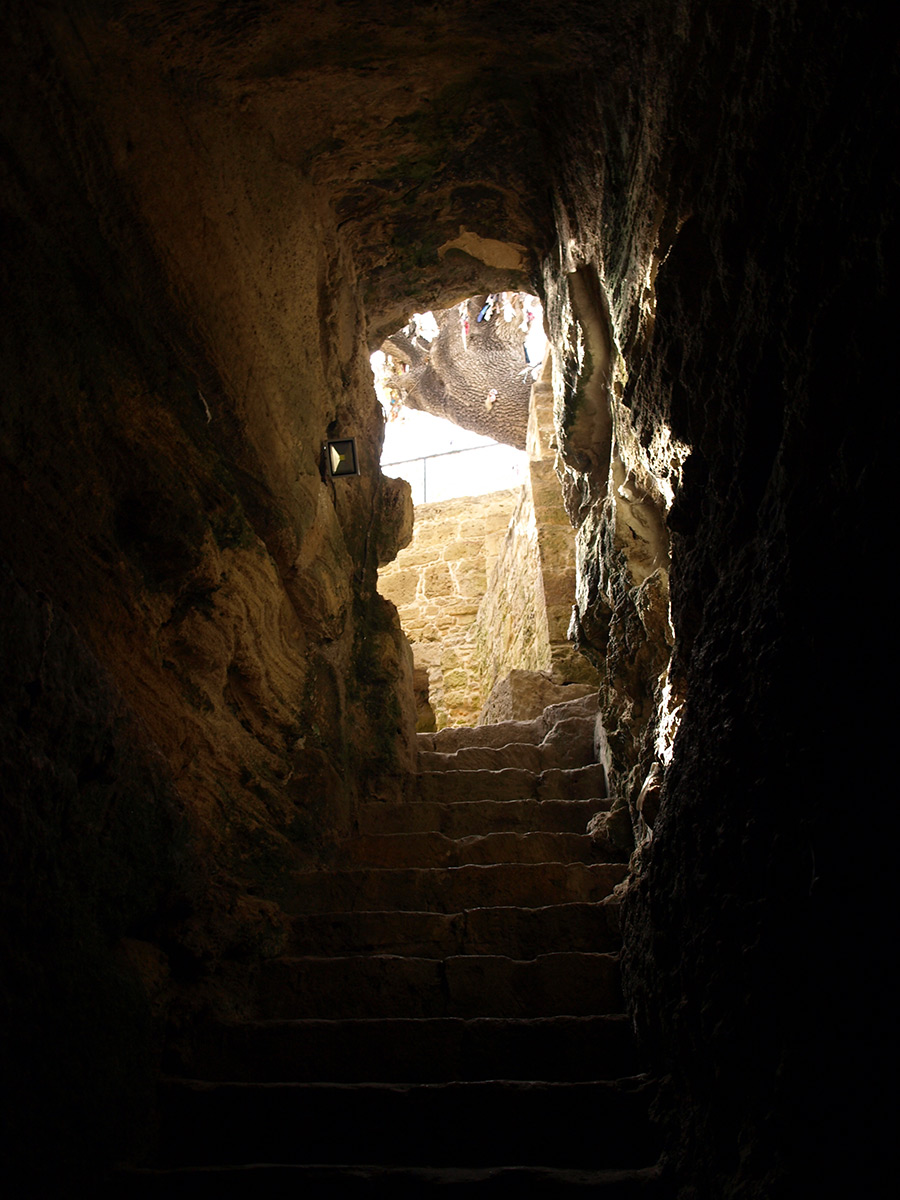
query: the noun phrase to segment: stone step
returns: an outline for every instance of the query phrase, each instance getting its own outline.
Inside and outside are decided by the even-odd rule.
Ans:
[[[513,767],[496,770],[446,770],[421,772],[413,779],[415,799],[428,802],[507,801],[526,799],[545,800],[569,800],[603,798],[607,793],[605,770],[601,764],[596,764],[570,769],[551,769],[539,772]]]
[[[630,1022],[622,1015],[520,1019],[498,1018],[406,1018],[258,1021],[235,1024],[210,1024],[189,1028],[183,1054],[175,1047],[167,1060],[170,1073],[185,1077],[238,1082],[442,1082],[498,1079],[564,1081],[620,1078],[637,1072],[637,1061]]]
[[[418,749],[418,770],[477,769],[497,770],[506,767],[518,767],[538,772],[553,768],[576,768],[594,763],[594,723],[592,719],[579,718],[567,720],[554,728],[538,745],[530,742],[510,742],[501,746],[461,745],[453,751]]]
[[[420,750],[417,756],[418,772],[453,770],[484,770],[495,771],[507,768],[517,768],[539,773],[547,767],[584,765],[583,761],[565,763],[545,762],[539,745],[513,743],[500,748],[478,747],[463,747],[453,753]]]
[[[453,913],[469,908],[520,906],[532,908],[571,902],[599,902],[608,896],[627,874],[626,864],[549,863],[470,865],[440,869],[418,868],[366,868],[339,871],[293,872],[286,881],[282,906],[288,914],[322,912],[398,910]]]
[[[302,1196],[304,1200],[333,1200],[340,1197],[389,1197],[393,1200],[418,1200],[437,1191],[441,1197],[470,1197],[474,1193],[489,1200],[519,1200],[532,1195],[550,1200],[572,1196],[595,1197],[599,1200],[671,1200],[675,1193],[663,1182],[658,1168],[594,1170],[539,1167],[435,1168],[408,1168],[371,1165],[349,1166],[252,1164],[243,1166],[160,1169],[123,1169],[114,1174],[115,1194],[131,1197],[204,1198],[213,1196],[256,1200],[260,1197]]]
[[[434,751],[452,753],[464,746],[501,747],[513,742],[539,744],[543,741],[556,725],[574,718],[583,720],[593,729],[598,710],[598,694],[595,692],[587,696],[548,707],[540,716],[528,721],[508,721],[472,727],[462,726],[448,727],[433,733],[417,733],[417,746],[420,751]]]
[[[454,839],[439,832],[359,835],[342,844],[342,854],[348,865],[379,867],[455,867],[468,864],[559,862],[564,863],[597,861],[603,856],[587,833],[530,833],[500,832]]]
[[[468,1167],[521,1166],[603,1168],[651,1166],[658,1157],[658,1146],[646,1116],[652,1090],[639,1079],[610,1082],[561,1083],[502,1081],[431,1084],[255,1084],[172,1081],[161,1086],[160,1152],[156,1165],[264,1163],[360,1164],[385,1163],[393,1166]]]
[[[489,800],[446,803],[419,801],[399,804],[389,803],[365,803],[359,807],[359,833],[364,834],[383,834],[439,831],[450,838],[488,834],[500,830],[527,832],[538,831],[584,833],[590,818],[598,812],[608,810],[611,800],[592,798],[584,800],[518,800],[496,801]]]
[[[270,959],[261,966],[256,1011],[262,1019],[342,1019],[364,1017],[499,1017],[584,1016],[614,1014],[623,1010],[618,957],[614,954],[566,952],[543,954],[526,961],[495,955],[458,955],[441,959],[383,955]]]
[[[468,954],[498,954],[520,959],[533,958],[551,948],[560,951],[617,952],[621,943],[618,902],[609,899],[601,903],[573,903],[534,908],[512,907],[487,907],[452,913],[404,911],[382,912],[355,911],[293,916],[289,938],[289,952],[298,956],[311,955],[381,953],[419,957]]]

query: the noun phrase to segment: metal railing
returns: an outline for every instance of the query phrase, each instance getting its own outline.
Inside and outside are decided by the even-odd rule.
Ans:
[[[381,463],[385,475],[407,479],[411,486],[414,504],[422,504],[469,495],[477,495],[516,486],[521,482],[522,461],[526,458],[523,453],[502,443],[460,448],[407,459]],[[482,471],[478,479],[473,478],[471,472],[438,471],[432,466],[430,487],[428,464],[451,456],[470,455],[487,451],[494,452],[494,467]],[[421,472],[414,470],[412,465],[421,463]],[[407,470],[393,471],[393,467],[405,467]],[[485,479],[491,480],[485,487]]]

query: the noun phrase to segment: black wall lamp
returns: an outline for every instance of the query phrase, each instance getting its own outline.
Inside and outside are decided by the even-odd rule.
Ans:
[[[352,476],[360,474],[356,449],[356,442],[354,438],[345,438],[341,439],[329,440],[324,443],[326,470],[330,476]]]

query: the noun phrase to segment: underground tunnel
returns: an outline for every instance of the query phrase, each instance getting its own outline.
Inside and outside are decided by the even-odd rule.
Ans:
[[[896,30],[862,6],[775,0],[738,5],[680,0],[385,5],[379,0],[12,1],[4,7],[2,94],[2,294],[0,828],[2,851],[3,1171],[18,1193],[189,1194],[206,1187],[413,1195],[448,1186],[496,1195],[591,1193],[689,1200],[884,1194],[892,1136],[888,823],[893,713],[889,557],[896,386],[891,385],[896,259]],[[481,798],[449,766],[504,750],[448,731],[416,736],[411,651],[377,578],[411,537],[410,490],[379,471],[383,424],[368,357],[415,312],[448,310],[467,298],[520,292],[540,297],[550,350],[540,385],[540,483],[563,509],[573,545],[572,603],[557,653],[592,673],[577,709],[521,720],[515,754]],[[406,1016],[397,1046],[422,1045],[420,1068],[389,1048],[378,1078],[334,1078],[357,1054],[361,1022],[401,1018],[341,1009],[357,984],[315,990],[313,960],[336,954],[337,908],[304,913],[304,888],[365,919],[376,902],[339,891],[369,827],[475,801],[520,818],[514,833],[447,833],[442,877],[481,881],[417,934],[407,954],[443,997],[472,969],[471,1008]],[[598,803],[590,828],[548,835],[592,842],[590,862],[539,856],[492,890],[494,863],[459,859],[460,844],[492,836],[543,847],[538,805]],[[303,1053],[279,1042],[288,1012],[259,1004],[264,980],[312,1006]],[[501,908],[542,929],[539,949],[487,952]],[[341,479],[324,471],[323,442],[355,438],[360,474]],[[577,953],[546,895],[557,885],[584,917]],[[438,1078],[432,1041],[439,1025],[463,1055]],[[394,904],[424,919],[424,866]],[[380,925],[366,971],[401,957]],[[484,1031],[503,1028],[504,1058],[494,1067]],[[572,771],[590,795],[559,795]],[[566,957],[566,994],[552,992]]]

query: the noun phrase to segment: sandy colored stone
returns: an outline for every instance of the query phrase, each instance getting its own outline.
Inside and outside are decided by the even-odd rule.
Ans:
[[[419,579],[418,575],[410,571],[405,571],[394,574],[387,578],[380,580],[380,589],[383,595],[398,606],[405,605],[410,605],[415,601]]]
[[[577,684],[559,685],[542,672],[519,670],[514,670],[495,686],[479,718],[479,724],[491,724],[499,721],[526,720],[539,716],[548,706],[582,695],[589,695],[592,691],[590,684]]]
[[[439,678],[440,666],[424,657],[425,644],[434,641],[461,649],[465,645],[485,591],[488,570],[492,569],[519,492],[507,491],[419,507],[412,544],[398,556],[398,561],[382,570],[379,576],[383,593],[396,601],[398,593],[391,578],[402,575],[405,580],[402,611],[404,627],[413,644],[415,660],[431,672],[431,694],[439,722],[474,720],[481,703],[481,684],[474,646],[458,658],[467,662],[465,682],[456,681],[446,692]],[[415,595],[410,595],[408,575],[413,572],[419,579]]]
[[[443,547],[442,555],[444,559],[450,561],[469,560],[476,561],[483,556],[484,551],[483,540],[469,539],[459,539],[446,542]]]
[[[542,575],[542,580],[545,604],[556,606],[567,605],[571,608],[575,595],[575,577],[574,569],[560,572],[556,570],[545,570]]]
[[[452,577],[448,568],[442,564],[428,566],[424,573],[423,582],[424,594],[430,599],[439,596],[452,595],[454,590]]]

